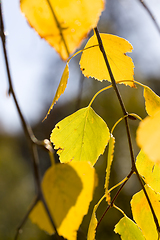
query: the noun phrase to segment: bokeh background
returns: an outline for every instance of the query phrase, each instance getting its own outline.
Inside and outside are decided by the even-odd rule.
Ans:
[[[22,111],[26,120],[32,127],[37,138],[41,140],[45,138],[49,138],[51,132],[57,122],[82,107],[87,106],[92,97],[98,90],[107,85],[107,82],[99,82],[91,78],[87,79],[82,76],[79,67],[79,60],[80,56],[75,57],[70,63],[70,75],[68,84],[65,93],[63,94],[47,119],[43,123],[42,121],[52,101],[65,66],[55,51],[45,41],[40,38],[34,30],[30,28],[24,17],[20,11],[18,0],[2,1],[3,14],[7,38],[7,49],[13,83],[16,94]],[[20,223],[34,197],[35,191],[30,152],[28,147],[28,143],[24,135],[18,115],[12,97],[7,96],[8,84],[2,48],[0,44],[0,77],[1,81],[0,94],[0,239],[8,240],[13,239],[17,227]],[[160,36],[152,20],[142,5],[139,0],[107,0],[105,10],[102,14],[98,26],[100,32],[111,33],[125,38],[130,41],[134,48],[133,53],[129,54],[133,59],[135,66],[135,80],[139,81],[151,87],[156,93],[160,95]],[[112,186],[124,178],[130,172],[130,159],[124,123],[122,121],[115,130],[114,135],[116,139],[115,154],[112,169],[110,186]],[[93,104],[94,109],[107,123],[111,130],[114,124],[122,115],[118,101],[113,90],[109,89],[97,97]],[[93,201],[90,206],[89,212],[89,216],[85,216],[82,224],[78,232],[78,239],[85,239],[92,210],[94,205],[104,193],[104,188],[107,148],[104,155],[100,157],[95,167],[99,178],[99,184],[95,192]],[[143,118],[147,115],[144,108],[143,90],[141,86],[136,89],[132,89],[121,85],[119,88],[127,108],[128,112],[135,112]],[[113,231],[115,225],[123,215],[114,209],[110,209],[98,228],[97,235],[97,239],[121,239]],[[131,218],[130,202],[132,195],[140,189],[139,183],[134,175],[123,189],[115,203]],[[25,240],[30,239],[46,240],[54,239],[54,236],[49,236],[28,220],[19,239]],[[149,1],[145,1],[152,12],[156,20],[160,24],[160,0],[155,0]],[[39,149],[40,163],[42,177],[45,171],[50,165],[50,161],[47,153]],[[139,150],[135,142],[136,131],[139,121],[130,121],[135,156]],[[97,212],[97,216],[99,219],[108,205],[103,201]],[[83,48],[87,40],[83,41],[81,48]],[[92,31],[89,36],[93,34]]]

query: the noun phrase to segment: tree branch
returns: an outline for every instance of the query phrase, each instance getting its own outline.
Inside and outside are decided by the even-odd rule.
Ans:
[[[51,151],[51,149],[48,149],[48,145],[44,139],[44,141],[40,141],[36,139],[31,128],[26,122],[18,103],[13,87],[11,76],[8,59],[7,54],[6,45],[6,41],[4,29],[4,24],[3,20],[2,11],[1,0],[0,2],[0,35],[2,42],[3,51],[5,60],[6,69],[8,78],[9,88],[8,93],[11,94],[12,94],[14,102],[16,106],[22,125],[24,131],[26,136],[29,141],[31,148],[32,159],[34,170],[34,174],[35,182],[37,190],[37,199],[42,201],[43,204],[46,210],[46,212],[55,231],[57,238],[60,238],[55,224],[52,217],[50,213],[41,188],[41,181],[39,169],[39,158],[37,152],[37,146],[35,145],[40,145],[47,149],[47,150]],[[23,224],[26,221],[22,221]],[[33,209],[32,207],[31,211]]]
[[[128,117],[124,117],[126,129],[129,146],[130,154],[131,157],[132,169],[131,171],[135,172],[141,185],[143,191],[145,195],[149,205],[151,211],[153,216],[156,227],[158,232],[160,232],[160,228],[157,217],[154,210],[151,202],[149,198],[147,193],[140,176],[136,167],[135,160],[131,138],[130,130],[129,128]],[[125,106],[119,91],[113,74],[111,68],[103,45],[102,40],[99,33],[97,26],[96,28],[94,28],[97,38],[99,45],[100,50],[102,53],[110,76],[113,88],[115,91],[121,107],[124,116],[128,115],[127,110],[126,112]]]

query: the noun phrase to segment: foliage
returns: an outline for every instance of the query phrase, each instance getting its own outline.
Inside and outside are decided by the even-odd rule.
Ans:
[[[34,1],[28,0],[21,0],[20,5],[21,9],[31,26],[37,31],[40,36],[48,41],[60,55],[62,59],[67,61],[60,83],[46,118],[49,114],[54,105],[65,90],[69,76],[69,61],[77,54],[82,53],[80,61],[80,68],[84,76],[91,77],[100,81],[107,80],[112,83],[104,87],[94,95],[87,107],[82,108],[63,119],[55,125],[50,136],[50,141],[46,139],[42,141],[37,140],[29,127],[26,123],[16,100],[10,76],[9,67],[7,67],[10,87],[9,92],[13,95],[23,126],[24,130],[31,143],[34,165],[34,172],[36,185],[38,190],[35,200],[26,215],[19,228],[20,230],[29,215],[31,221],[50,234],[56,233],[57,238],[62,237],[69,240],[75,240],[77,237],[77,232],[93,198],[94,190],[98,183],[97,177],[94,166],[108,145],[108,152],[104,194],[94,207],[88,229],[87,240],[94,240],[96,236],[96,232],[104,217],[112,207],[121,212],[123,216],[119,222],[115,225],[114,231],[120,235],[123,240],[134,239],[159,239],[160,235],[160,187],[159,183],[160,163],[160,150],[159,146],[160,138],[160,97],[155,94],[150,88],[134,80],[134,65],[131,58],[125,54],[132,51],[133,47],[127,40],[110,34],[99,34],[98,28],[96,27],[101,13],[104,8],[104,2],[100,0],[91,1],[87,0],[78,1],[72,0],[59,1],[45,0]],[[114,158],[114,149],[116,145],[114,134],[114,130],[121,121],[124,121],[127,133],[131,162],[131,169],[127,176],[121,181],[109,189],[110,177],[112,173],[112,165]],[[115,92],[121,106],[123,115],[115,124],[112,129],[109,130],[106,122],[95,112],[91,106],[96,97],[102,92],[114,87]],[[117,85],[122,83],[133,88],[143,87],[144,91],[145,106],[148,116],[143,120],[137,114],[129,113],[127,111]],[[133,174],[136,174],[142,190],[132,196],[131,204],[131,208],[134,221],[127,217],[121,209],[114,204],[121,191]],[[40,180],[35,146],[41,146],[48,151],[51,161],[51,165],[45,173],[42,182]],[[134,120],[139,119],[140,123],[138,127],[136,141],[141,150],[135,160],[129,127],[129,119]],[[82,40],[93,27],[94,34],[88,41],[85,48],[76,53],[72,57],[68,58],[80,44]],[[107,208],[101,218],[97,220],[96,213],[103,199],[108,203]],[[52,143],[59,156],[60,162],[56,164],[54,159]],[[5,38],[1,13],[2,41],[5,53]],[[113,198],[111,192],[118,187],[119,187]],[[6,66],[8,66],[7,57],[6,59]],[[18,236],[18,231],[15,238],[15,240]]]

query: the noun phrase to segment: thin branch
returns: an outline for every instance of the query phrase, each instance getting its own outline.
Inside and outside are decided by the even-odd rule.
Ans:
[[[139,1],[146,10],[147,11],[149,15],[152,19],[156,28],[157,28],[157,29],[160,34],[160,27],[157,22],[151,11],[146,4],[146,2],[145,4],[143,0],[139,0]]]
[[[126,179],[117,192],[113,198],[111,202],[106,209],[102,215],[99,221],[98,222],[96,229],[96,231],[98,227],[105,215],[112,206],[113,208],[113,205],[118,196],[125,185],[133,174],[135,172],[131,170],[131,171],[128,175]]]
[[[21,232],[23,226],[28,218],[29,215],[32,211],[34,207],[35,207],[39,200],[37,196],[36,196],[28,210],[26,214],[22,220],[19,226],[18,226],[16,234],[14,240],[17,240],[19,235]]]
[[[57,238],[59,238],[59,236],[54,222],[52,217],[50,213],[44,197],[43,194],[41,187],[41,182],[39,168],[39,157],[38,157],[36,144],[44,146],[47,150],[49,147],[45,140],[43,141],[38,141],[34,135],[31,128],[26,122],[18,103],[13,87],[10,71],[8,59],[7,55],[6,44],[6,40],[4,30],[4,26],[2,13],[1,0],[0,2],[0,35],[2,42],[4,56],[8,79],[9,86],[9,90],[8,93],[12,95],[18,112],[25,134],[29,141],[31,148],[32,157],[34,169],[34,174],[35,182],[37,189],[37,198],[35,199],[41,200],[46,210],[46,212],[55,231]],[[26,221],[22,221],[23,224]],[[31,210],[33,209],[32,207]]]
[[[147,200],[151,211],[153,216],[156,227],[158,232],[160,232],[160,228],[157,217],[154,210],[152,205],[145,188],[142,181],[135,164],[135,160],[131,138],[130,130],[129,128],[128,117],[124,117],[127,134],[127,135],[129,146],[130,153],[132,166],[132,171],[136,173],[136,177],[137,176]],[[97,38],[99,45],[100,51],[102,52],[106,65],[107,68],[111,79],[112,85],[115,91],[124,115],[124,116],[128,115],[127,111],[126,111],[124,103],[118,89],[115,79],[110,66],[102,41],[97,27],[95,28],[94,28]]]

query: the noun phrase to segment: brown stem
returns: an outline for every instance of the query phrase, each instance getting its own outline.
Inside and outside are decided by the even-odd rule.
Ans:
[[[157,22],[151,11],[147,6],[145,2],[143,0],[139,0],[139,1],[143,6],[146,10],[153,21],[159,33],[160,33],[160,27]]]
[[[44,198],[41,187],[41,182],[39,168],[39,158],[37,152],[37,148],[36,144],[39,145],[43,145],[46,149],[45,141],[38,141],[34,135],[32,130],[31,128],[26,122],[23,115],[18,103],[13,87],[10,71],[9,65],[6,48],[6,40],[4,30],[4,26],[2,14],[1,0],[0,3],[0,35],[2,42],[3,50],[5,61],[6,68],[8,79],[9,86],[9,90],[8,93],[11,94],[12,94],[21,122],[26,136],[29,141],[31,148],[32,158],[34,169],[34,176],[37,189],[37,196],[38,200],[41,200],[45,208],[51,223],[55,231],[57,238],[59,238],[59,236],[54,222]]]
[[[131,170],[131,171],[128,175],[126,180],[121,186],[113,198],[111,202],[108,206],[98,222],[96,229],[98,228],[98,227],[105,215],[108,211],[113,205],[118,196],[125,185],[133,174],[135,172]]]
[[[127,134],[131,159],[132,167],[132,171],[136,173],[136,177],[137,176],[147,200],[151,211],[153,216],[156,227],[158,232],[160,231],[160,228],[157,217],[154,210],[151,202],[149,198],[140,176],[137,169],[135,164],[135,160],[131,138],[130,130],[129,128],[128,117],[125,117],[125,123]],[[110,66],[102,41],[97,27],[95,28],[94,28],[97,38],[99,45],[100,51],[102,52],[106,65],[107,68],[111,79],[112,85],[115,91],[121,107],[124,116],[128,115],[127,111],[126,111],[124,103],[118,89],[115,79]]]

